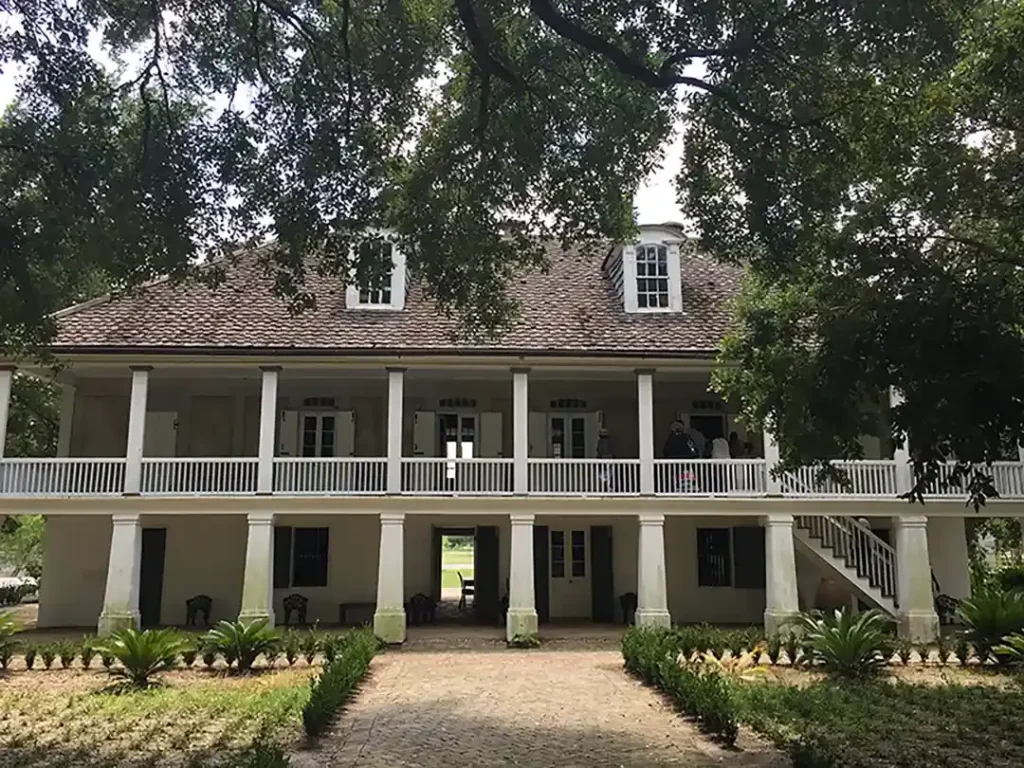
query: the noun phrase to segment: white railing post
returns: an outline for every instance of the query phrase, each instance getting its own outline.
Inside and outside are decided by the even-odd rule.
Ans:
[[[252,512],[248,514],[248,529],[241,604],[239,619],[246,621],[267,620],[269,626],[274,626],[273,590],[274,517],[272,513]]]
[[[402,438],[404,391],[404,368],[388,368],[388,419],[387,426],[388,430],[387,447],[387,494],[400,494],[402,490]]]
[[[780,456],[779,447],[772,431],[765,427],[763,434],[765,465],[765,482],[766,494],[770,496],[777,496],[782,495],[782,487],[781,478],[776,475],[775,470],[780,462]]]
[[[765,632],[769,636],[779,632],[792,617],[799,613],[798,591],[793,529],[794,519],[792,514],[769,514],[764,517],[765,536],[766,604],[764,615]]]
[[[529,413],[528,386],[529,368],[513,368],[513,407],[512,411],[513,423],[513,492],[518,495],[526,495],[529,489],[528,472],[529,434],[528,436]]]
[[[905,438],[902,442],[894,445],[893,458],[896,465],[896,487],[897,495],[908,493],[913,486],[913,476],[910,461],[908,442]],[[900,407],[904,402],[903,394],[895,388],[890,388],[889,397],[890,411]]]
[[[114,514],[112,518],[111,542],[103,606],[98,622],[98,634],[107,635],[127,627],[138,626],[140,618],[139,605],[142,531],[139,514]]]
[[[636,373],[637,385],[638,410],[639,457],[640,461],[639,477],[640,495],[653,495],[655,491],[654,472],[654,435],[653,412],[653,387],[654,371],[650,369],[642,370],[637,369]]]
[[[376,610],[374,616],[374,632],[377,637],[388,643],[403,643],[406,635],[406,618],[404,606],[404,512],[381,512],[380,517],[381,528],[380,533]]]
[[[0,367],[0,459],[4,458],[5,452],[6,435],[8,423],[9,407],[13,378],[16,366],[4,365]]]
[[[937,637],[939,630],[938,618],[934,608],[931,578],[931,570],[927,531],[927,517],[923,515],[903,515],[892,518],[897,560],[898,622],[900,636],[908,638],[915,642],[931,642]]]
[[[534,575],[534,514],[510,514],[511,541],[510,554],[509,603],[506,620],[506,637],[509,642],[516,636],[526,636],[535,637],[538,632],[538,616],[535,604]]]
[[[131,370],[132,374],[127,440],[124,488],[124,494],[137,495],[141,492],[142,465],[147,407],[149,373],[153,369],[149,366],[132,366]]]
[[[257,480],[257,494],[269,494],[273,492],[275,444],[276,440],[278,388],[280,371],[282,370],[280,366],[261,366],[262,375]]]
[[[638,556],[638,583],[637,590],[638,598],[635,622],[637,626],[650,626],[667,627],[671,626],[671,618],[668,606],[664,536],[664,525],[665,519],[663,514],[639,514]]]

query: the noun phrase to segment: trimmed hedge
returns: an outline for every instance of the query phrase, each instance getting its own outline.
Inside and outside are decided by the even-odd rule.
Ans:
[[[339,710],[368,672],[370,664],[380,645],[370,629],[361,629],[339,637],[337,644],[337,654],[333,660],[326,663],[320,675],[312,679],[310,697],[302,712],[304,729],[309,736],[318,736],[327,730]]]
[[[672,630],[632,627],[623,635],[622,648],[626,670],[663,691],[681,711],[696,718],[703,729],[719,737],[727,744],[733,744],[738,734],[738,712],[730,682],[717,672],[707,669],[699,669],[679,662],[682,648],[680,633]]]

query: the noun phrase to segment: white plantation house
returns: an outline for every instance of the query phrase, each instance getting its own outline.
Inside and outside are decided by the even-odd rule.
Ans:
[[[800,609],[860,602],[896,615],[903,633],[921,640],[937,631],[934,594],[969,595],[964,495],[941,488],[921,506],[896,498],[910,483],[905,446],[890,445],[885,414],[880,412],[878,436],[864,435],[865,460],[845,463],[850,485],[819,485],[810,470],[776,477],[772,436],[749,434],[707,386],[740,272],[692,252],[675,226],[643,227],[638,242],[566,253],[552,245],[550,272],[525,275],[511,287],[524,306],[515,327],[494,342],[462,341],[407,274],[403,255],[390,245],[394,266],[391,283],[371,292],[315,277],[316,308],[293,316],[276,297],[255,253],[238,258],[219,289],[158,282],[131,296],[98,299],[62,312],[53,352],[64,365],[59,458],[0,460],[0,509],[7,514],[46,514],[45,560],[39,607],[39,626],[184,625],[187,599],[211,597],[213,619],[261,616],[282,622],[289,595],[305,597],[308,622],[372,621],[379,635],[392,643],[405,639],[408,603],[417,594],[439,599],[441,535],[474,534],[476,613],[497,627],[505,605],[508,637],[563,619],[621,622],[634,593],[637,624],[762,622],[771,630]],[[753,446],[752,458],[664,459],[661,449],[675,420],[711,439],[736,435]],[[1000,498],[989,505],[987,514],[1024,513],[1024,467],[1014,460],[994,467]],[[0,437],[5,427],[13,364],[0,367]],[[49,369],[22,366],[26,373],[51,376]]]

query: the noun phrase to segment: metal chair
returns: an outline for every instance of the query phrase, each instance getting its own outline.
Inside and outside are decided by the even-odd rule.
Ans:
[[[475,579],[465,579],[461,573],[461,571],[456,571],[460,582],[460,598],[458,608],[461,612],[466,609],[466,596],[475,596]]]

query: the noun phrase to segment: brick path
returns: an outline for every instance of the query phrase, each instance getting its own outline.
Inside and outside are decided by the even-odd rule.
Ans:
[[[430,643],[407,643],[407,647],[375,658],[370,679],[342,716],[333,734],[323,738],[317,749],[292,756],[295,767],[330,766],[337,768],[392,768],[396,766],[454,768],[581,766],[783,766],[789,764],[769,747],[742,733],[738,750],[725,750],[700,735],[692,724],[675,714],[656,694],[623,674],[619,651],[593,642],[559,643],[556,650],[509,651],[493,642],[459,650],[438,650]]]

